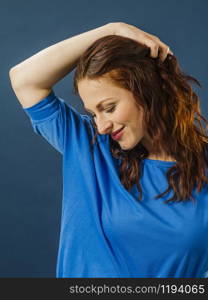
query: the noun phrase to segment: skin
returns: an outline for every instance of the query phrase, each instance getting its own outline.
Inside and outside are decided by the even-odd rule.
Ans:
[[[122,137],[117,141],[123,150],[129,150],[135,147],[140,140],[149,152],[148,158],[169,161],[174,161],[174,159],[168,157],[163,153],[151,153],[151,140],[146,132],[143,117],[143,108],[137,105],[131,92],[125,89],[115,86],[108,78],[101,78],[95,80],[87,79],[86,78],[79,81],[78,86],[79,95],[83,102],[85,109],[89,111],[94,118],[97,128],[99,134],[109,134],[125,126]],[[101,101],[110,97],[114,98],[104,101],[101,108],[96,107]]]

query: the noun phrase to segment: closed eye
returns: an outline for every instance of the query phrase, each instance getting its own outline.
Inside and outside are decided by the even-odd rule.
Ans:
[[[108,113],[113,112],[115,108],[115,106],[112,107],[108,110],[105,111]]]
[[[114,111],[115,110],[115,106],[114,106],[109,109],[105,110],[105,112],[110,113]],[[96,116],[92,114],[89,112],[89,113],[92,118],[96,118]]]

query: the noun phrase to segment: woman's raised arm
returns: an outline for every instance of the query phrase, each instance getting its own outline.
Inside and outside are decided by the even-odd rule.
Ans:
[[[96,40],[106,35],[114,34],[113,27],[113,23],[110,23],[97,28],[72,37],[57,43],[44,49],[20,63],[12,68],[9,73],[12,87],[18,99],[23,107],[31,106],[37,103],[49,94],[53,86],[70,72],[76,66],[76,62],[85,50]]]
[[[143,31],[136,27],[122,22],[113,22],[72,37],[57,43],[44,49],[10,69],[9,75],[10,77],[12,87],[19,101],[25,109],[26,108],[36,104],[48,95],[51,91],[53,86],[70,72],[73,70],[76,65],[78,59],[93,42],[102,37],[107,35],[116,34],[126,36],[135,39],[151,48],[151,55],[154,57],[158,55],[157,51],[162,45],[163,57],[167,56],[168,47],[164,44],[156,37]]]

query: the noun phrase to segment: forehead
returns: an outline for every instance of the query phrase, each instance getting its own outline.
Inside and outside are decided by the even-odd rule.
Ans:
[[[112,98],[122,98],[127,97],[128,91],[122,88],[117,86],[110,81],[109,79],[104,78],[100,78],[98,79],[83,79],[79,81],[78,86],[78,91],[80,96],[82,100],[86,105],[85,106],[95,105],[102,101],[103,99]]]
[[[126,105],[134,106],[136,102],[132,92],[126,89],[119,87],[112,83],[109,79],[105,78],[101,78],[97,79],[83,79],[79,81],[78,86],[78,90],[85,109],[92,112],[109,104],[112,102],[117,102],[121,103],[125,102],[125,106]]]
[[[120,95],[121,91],[120,92],[119,88],[112,84],[109,80],[103,79],[98,79],[94,80],[88,79],[82,79],[78,84],[78,91],[81,98],[83,102],[85,108],[89,110],[94,108],[101,107],[104,105],[105,101],[118,99]]]

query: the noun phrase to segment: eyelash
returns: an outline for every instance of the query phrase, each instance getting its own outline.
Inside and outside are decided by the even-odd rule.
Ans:
[[[110,113],[114,111],[115,107],[116,106],[111,107],[110,109],[106,110],[104,110],[108,113]],[[95,115],[91,114],[90,114],[92,118],[95,118]]]

